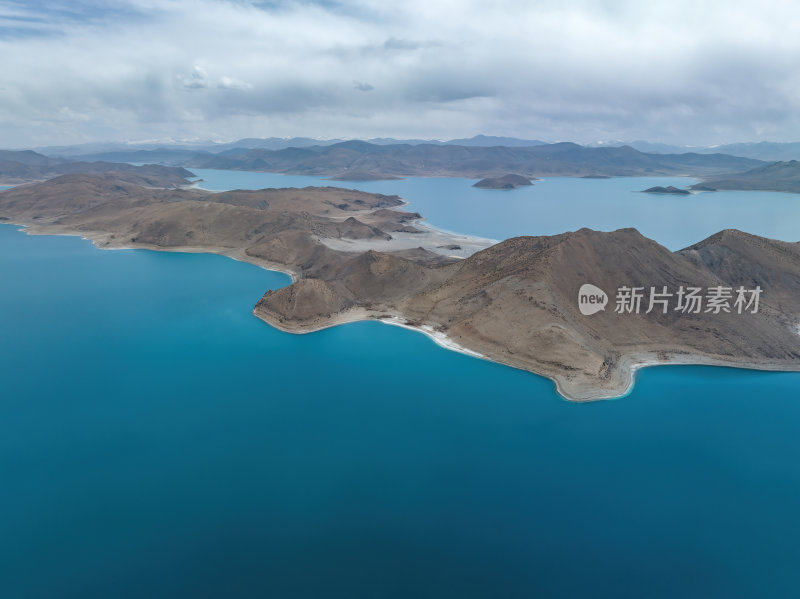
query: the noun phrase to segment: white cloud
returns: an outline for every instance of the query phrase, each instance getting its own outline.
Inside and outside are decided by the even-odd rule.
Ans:
[[[217,87],[221,89],[225,89],[246,90],[253,89],[253,84],[230,77],[226,76],[222,76],[217,86]]]
[[[178,75],[177,77],[184,87],[190,89],[202,89],[208,87],[208,75],[205,69],[200,66],[196,65],[188,75]]]
[[[0,132],[5,146],[71,142],[102,138],[235,137],[272,135],[457,137],[483,133],[557,139],[648,138],[661,141],[707,143],[764,138],[800,139],[800,24],[800,6],[779,0],[755,4],[738,0],[699,2],[685,0],[574,2],[503,0],[490,5],[476,0],[409,1],[392,5],[378,0],[357,0],[349,3],[297,2],[252,4],[242,1],[134,0],[109,6],[88,1],[44,12],[0,0],[0,29],[13,33],[0,37],[0,55],[6,57],[0,94]]]

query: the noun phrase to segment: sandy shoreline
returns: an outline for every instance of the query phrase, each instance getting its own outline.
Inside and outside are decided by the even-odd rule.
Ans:
[[[282,323],[263,316],[254,309],[253,313],[258,318],[273,327],[287,333],[300,335],[309,334],[346,324],[363,321],[372,321],[416,331],[428,337],[441,347],[459,353],[482,359],[489,359],[484,355],[464,347],[449,338],[445,333],[437,331],[427,325],[411,325],[400,315],[383,312],[378,315],[368,310],[361,308],[352,308],[326,320],[324,325],[311,327],[293,326],[287,326]]]
[[[122,243],[114,239],[110,239],[110,234],[102,233],[92,234],[85,231],[68,230],[56,225],[25,224],[9,222],[0,222],[0,224],[6,224],[18,227],[18,230],[32,236],[42,235],[65,236],[78,237],[91,243],[96,248],[102,250],[146,250],[162,252],[210,254],[221,255],[237,261],[247,263],[270,271],[279,272],[290,277],[292,283],[298,279],[299,274],[283,265],[248,255],[242,249],[217,246],[198,247],[186,246],[164,247],[140,243],[133,245]]]
[[[488,359],[484,355],[464,347],[455,342],[444,333],[435,330],[431,327],[426,325],[416,326],[408,324],[405,320],[398,316],[390,316],[392,317],[376,319],[380,322],[391,325],[416,331],[425,335],[431,339],[438,345],[446,349],[474,357],[484,359]]]

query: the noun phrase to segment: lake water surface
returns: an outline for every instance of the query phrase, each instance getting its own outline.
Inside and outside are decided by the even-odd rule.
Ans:
[[[401,598],[590,597],[718,598],[800,596],[800,517],[800,375],[701,367],[662,367],[643,370],[631,395],[621,400],[577,405],[560,400],[547,379],[445,350],[415,332],[368,321],[301,336],[280,333],[250,315],[253,305],[265,290],[288,284],[288,277],[217,256],[131,250],[101,251],[75,237],[27,236],[7,224],[0,227],[0,598],[149,597]],[[463,196],[513,204],[528,215],[523,194],[472,190]],[[466,232],[506,238],[512,229],[474,220],[465,207]],[[381,181],[426,215],[443,190],[417,196]],[[463,230],[444,214],[432,224]],[[674,201],[668,198],[629,194],[638,201]],[[247,174],[234,173],[238,187],[247,187]],[[516,225],[540,233],[531,220]],[[562,182],[551,179],[524,193]]]
[[[332,181],[317,177],[293,176],[264,173],[192,169],[203,181],[199,185],[210,190],[224,190],[236,188],[255,189],[267,187],[302,187],[312,185],[330,185],[373,192],[399,195],[409,202],[408,210],[420,212],[431,225],[448,230],[500,240],[519,235],[551,235],[586,227],[607,231],[633,226],[643,234],[674,250],[686,247],[724,229],[735,228],[754,234],[786,241],[800,241],[800,195],[774,192],[726,192],[698,193],[687,196],[646,194],[639,191],[658,185],[684,187],[694,183],[694,179],[672,177],[589,179],[560,177],[536,181],[533,186],[509,190],[485,190],[472,187],[475,180],[456,178],[412,178],[394,181],[354,182]]]

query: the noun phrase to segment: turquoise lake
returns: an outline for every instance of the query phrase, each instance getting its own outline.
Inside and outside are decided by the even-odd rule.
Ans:
[[[209,597],[330,598],[529,598],[533,597],[696,598],[800,597],[800,434],[800,375],[702,367],[661,367],[642,370],[632,394],[621,400],[577,405],[561,400],[547,379],[442,349],[419,333],[374,322],[355,323],[300,337],[278,332],[250,315],[263,291],[288,284],[287,276],[217,256],[132,250],[102,251],[76,237],[28,236],[7,224],[0,228],[0,598]],[[437,226],[496,238],[581,227],[613,228],[640,217],[621,208],[628,203],[674,201],[627,191],[675,180],[548,180],[520,193],[474,191],[465,180],[415,180],[337,185],[400,194]],[[576,182],[616,200],[623,212],[565,210],[529,210],[533,191]],[[205,185],[221,188],[320,184],[318,179],[202,170]],[[702,228],[744,217],[746,207],[735,205],[708,226],[688,219],[656,222],[653,237],[674,249]],[[778,205],[752,221],[780,238],[791,234],[792,211]],[[505,202],[516,219],[482,219],[487,202]],[[465,208],[452,215],[435,200],[451,196],[461,188]],[[593,200],[566,194],[559,200],[575,208]],[[783,203],[789,194],[765,194]]]
[[[694,183],[695,179],[671,177],[591,179],[561,177],[535,181],[533,186],[510,190],[485,190],[472,187],[475,180],[455,178],[414,178],[392,181],[354,182],[333,181],[318,177],[280,175],[265,173],[191,169],[203,181],[198,185],[209,190],[249,189],[327,185],[402,196],[410,205],[404,209],[420,212],[431,225],[442,229],[500,240],[519,235],[551,235],[586,227],[607,231],[633,226],[643,234],[674,250],[684,248],[726,228],[735,228],[766,237],[788,241],[800,241],[800,195],[774,192],[719,192],[677,196],[639,193],[644,189],[658,185],[684,187]]]

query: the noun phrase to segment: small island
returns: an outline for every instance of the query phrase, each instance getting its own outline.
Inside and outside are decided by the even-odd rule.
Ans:
[[[665,187],[661,186],[655,186],[650,188],[643,191],[643,193],[661,194],[678,195],[691,195],[690,191],[684,189],[680,189],[673,186],[669,186]]]
[[[500,177],[491,177],[482,179],[472,186],[475,187],[485,189],[497,189],[506,190],[515,189],[521,186],[530,186],[534,183],[528,178],[520,175],[512,174],[508,174]]]

